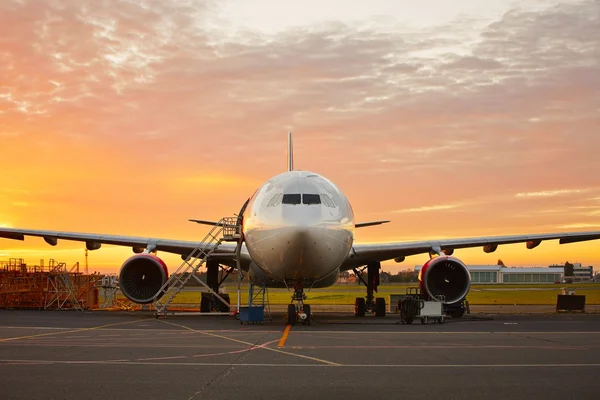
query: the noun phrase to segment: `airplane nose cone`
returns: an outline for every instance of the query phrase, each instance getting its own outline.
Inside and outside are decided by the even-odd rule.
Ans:
[[[253,259],[262,270],[274,279],[279,280],[294,281],[298,280],[315,281],[328,276],[338,268],[347,255],[352,241],[347,231],[329,229],[322,227],[299,227],[295,226],[270,230],[253,231],[246,239],[249,251]]]
[[[309,278],[315,278],[314,271],[310,271],[316,265],[314,258],[317,252],[317,239],[307,228],[296,227],[286,232],[284,240],[281,244],[281,258],[282,266],[285,271],[286,278],[294,278],[298,276],[305,276]]]

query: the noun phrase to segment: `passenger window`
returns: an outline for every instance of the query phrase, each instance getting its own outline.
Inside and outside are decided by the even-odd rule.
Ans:
[[[321,204],[321,199],[319,194],[303,194],[303,204],[312,205],[317,204]]]
[[[284,194],[283,196],[282,203],[285,204],[289,204],[294,205],[301,204],[301,194]]]

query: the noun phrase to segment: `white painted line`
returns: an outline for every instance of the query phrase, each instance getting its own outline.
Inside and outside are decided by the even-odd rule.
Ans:
[[[252,367],[273,367],[280,368],[284,367],[339,368],[419,368],[427,369],[434,368],[441,368],[445,369],[450,368],[599,368],[600,364],[596,363],[580,363],[566,364],[562,363],[534,364],[316,364],[289,364],[275,363],[271,364],[267,363],[209,363],[187,362],[149,362],[113,360],[101,361],[87,360],[89,361],[71,360],[56,361],[46,360],[12,360],[0,360],[0,364],[4,365],[43,364],[91,365],[129,365],[138,366],[143,365],[162,366],[206,366],[210,367],[219,366]]]
[[[33,326],[0,326],[0,329],[26,329],[47,330],[66,330],[71,329],[73,328],[57,327],[53,327]]]
[[[53,338],[54,340],[59,339],[63,339],[60,341],[63,341],[78,338],[76,339],[83,338],[89,338],[92,336],[86,335],[81,335],[79,336],[64,336],[61,338]],[[53,339],[47,338],[51,340]]]

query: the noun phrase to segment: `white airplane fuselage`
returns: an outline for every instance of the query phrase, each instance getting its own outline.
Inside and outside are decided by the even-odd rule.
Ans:
[[[256,266],[270,279],[290,285],[298,284],[319,286],[318,281],[333,283],[341,266],[351,249],[354,238],[355,222],[352,208],[344,193],[329,180],[317,174],[306,171],[288,171],[273,177],[259,188],[249,202],[243,214],[243,232],[248,252]]]

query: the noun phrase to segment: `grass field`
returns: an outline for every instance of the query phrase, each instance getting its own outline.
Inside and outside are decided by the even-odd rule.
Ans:
[[[555,284],[517,285],[472,285],[467,299],[471,305],[555,305],[557,297],[562,288],[574,289],[576,295],[586,295],[586,304],[600,304],[600,283],[565,285]],[[324,305],[353,305],[356,297],[365,297],[365,287],[354,285],[337,285],[328,288],[316,289],[307,292],[307,304]],[[199,304],[200,298],[200,288],[187,288],[175,297],[172,305],[183,304]],[[409,286],[415,286],[406,284],[380,285],[377,297],[384,297],[389,302],[389,294],[404,294]],[[291,299],[291,293],[284,289],[268,289],[268,297],[271,304],[288,304]],[[237,294],[235,286],[227,286],[226,291],[230,296],[232,305],[237,303]],[[247,285],[243,285],[241,293],[241,304],[248,304],[248,292]]]

